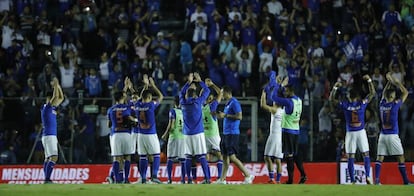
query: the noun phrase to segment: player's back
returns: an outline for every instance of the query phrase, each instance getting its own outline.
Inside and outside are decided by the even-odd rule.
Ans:
[[[41,118],[43,127],[43,131],[42,135],[46,136],[47,135],[57,135],[57,122],[56,117],[57,113],[56,111],[56,107],[51,105],[50,103],[47,103],[43,105],[41,109]]]
[[[283,109],[279,107],[276,110],[276,112],[271,114],[270,131],[271,134],[280,133],[281,133],[282,129],[282,117],[284,114],[284,109]]]
[[[388,102],[387,103],[385,99],[382,99],[379,106],[380,108],[381,128],[381,133],[386,134],[398,134],[399,130],[398,121],[398,113],[399,109],[402,104],[402,100],[397,100],[392,102]]]
[[[342,101],[340,102],[340,106],[344,112],[345,119],[346,123],[346,127],[347,131],[358,131],[364,129],[365,125],[365,111],[368,103],[364,98],[364,100],[352,102],[348,101]]]
[[[202,108],[202,102],[200,99],[196,98],[187,98],[189,99],[185,99],[180,103],[181,105],[183,115],[184,125],[183,133],[187,135],[192,135],[197,134],[203,132],[204,127],[203,129]]]
[[[139,124],[140,133],[145,134],[155,134],[156,132],[155,112],[155,110],[159,104],[158,103],[153,101],[149,102],[143,102],[139,101],[135,106],[137,107],[135,108],[137,112],[136,114],[138,118]]]
[[[113,134],[119,132],[126,132],[130,133],[130,123],[128,117],[131,115],[130,108],[127,104],[117,104],[112,106],[112,107],[108,109],[108,116],[110,120],[112,125],[111,128],[111,134]]]

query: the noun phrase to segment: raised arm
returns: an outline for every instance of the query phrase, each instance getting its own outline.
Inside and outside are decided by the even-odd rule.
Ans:
[[[386,84],[388,85],[388,83],[390,83],[391,83],[399,88],[402,94],[401,95],[401,101],[404,102],[407,98],[409,93],[408,92],[408,91],[401,82],[397,79],[393,77],[392,76],[390,73],[387,73],[387,78],[389,82]],[[383,92],[383,97],[385,97],[384,94]],[[385,89],[384,90],[385,92]]]
[[[267,111],[268,111],[273,114],[277,112],[276,111],[277,107],[275,105],[271,106],[267,105],[266,100],[266,93],[263,89],[260,102],[260,106]]]
[[[141,99],[142,98],[144,90],[148,89],[149,83],[148,75],[144,74],[143,79],[144,86],[140,94]]]
[[[214,84],[210,78],[206,78],[205,80],[205,84],[209,87],[210,87],[215,91],[217,95],[216,99],[218,103],[220,103],[222,98],[222,95],[221,90],[218,86]]]
[[[329,101],[335,103],[333,104],[339,103],[337,102],[340,100],[336,99],[336,94],[339,87],[340,89],[341,84],[342,86],[341,82],[336,82],[332,89],[330,93],[329,100]]]
[[[160,90],[158,89],[152,77],[149,78],[150,86],[151,87],[152,87],[157,95],[158,97],[158,103],[161,103],[164,97]]]
[[[376,91],[375,93],[375,88],[373,83],[372,80],[368,74],[367,74],[363,76],[363,80],[364,79],[368,82],[369,92],[369,93],[366,98],[368,101],[369,102],[375,97]]]
[[[54,78],[52,82],[53,88],[53,94],[51,99],[50,100],[50,104],[53,106],[57,106],[61,104],[64,99],[63,91],[62,90],[59,84],[59,82],[57,78]]]

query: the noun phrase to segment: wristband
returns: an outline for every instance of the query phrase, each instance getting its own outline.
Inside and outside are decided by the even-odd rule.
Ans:
[[[367,82],[370,83],[372,82],[372,79],[368,79]]]
[[[334,86],[333,89],[334,90],[336,91],[338,88],[339,87]]]

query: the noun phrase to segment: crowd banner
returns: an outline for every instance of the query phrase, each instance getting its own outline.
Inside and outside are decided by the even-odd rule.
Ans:
[[[111,168],[111,164],[70,164],[66,165],[62,164],[58,164],[54,168],[51,179],[56,183],[66,184],[105,183],[105,179],[108,175]],[[304,165],[308,179],[307,184],[336,184],[338,183],[345,184],[349,183],[349,177],[347,173],[346,163],[340,163],[328,162],[326,163],[305,163]],[[42,165],[0,165],[0,183],[7,184],[39,184],[43,183],[44,179],[43,169]],[[402,184],[401,178],[398,172],[397,163],[383,163],[382,168],[381,180],[382,184]],[[264,163],[244,163],[245,166],[251,174],[256,176],[254,183],[259,184],[267,183],[268,179],[268,170]],[[243,174],[232,164],[229,168],[227,175],[227,182],[230,184],[239,184],[243,182],[244,178]],[[365,178],[365,172],[362,165],[356,164],[355,169],[357,183],[362,184],[366,183]],[[172,174],[174,183],[178,183],[181,175],[180,164],[174,164]],[[130,176],[130,182],[135,182],[140,178],[138,168],[135,166],[131,167]],[[166,164],[161,165],[158,175],[161,181],[167,182],[167,173]],[[410,163],[406,163],[407,167],[407,172],[410,180],[414,182],[414,166],[411,161]],[[213,182],[217,177],[217,169],[215,164],[210,164],[210,171]],[[287,180],[287,171],[286,164],[282,164],[282,183]],[[203,181],[203,172],[199,165],[197,173],[197,181]],[[296,168],[294,184],[298,182],[300,177],[299,171]]]

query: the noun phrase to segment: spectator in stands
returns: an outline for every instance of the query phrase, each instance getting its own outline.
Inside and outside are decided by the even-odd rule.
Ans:
[[[152,40],[151,45],[151,50],[155,53],[153,54],[158,54],[162,63],[165,64],[167,63],[167,59],[170,48],[170,44],[168,40],[164,38],[164,33],[162,32],[158,32],[157,35],[156,39]]]
[[[180,52],[179,52],[181,68],[181,73],[185,75],[190,72],[192,71],[193,58],[192,49],[189,43],[187,42],[185,37],[184,36],[180,36],[179,40],[180,42]],[[194,42],[196,43],[198,43],[199,42]],[[196,33],[195,31],[194,33]],[[194,39],[192,40],[194,41]]]
[[[85,89],[87,90],[86,94],[90,97],[98,97],[102,96],[102,86],[100,77],[97,75],[96,70],[95,68],[90,68],[89,71],[89,75],[85,77]]]
[[[166,96],[170,96],[175,97],[173,96],[178,96],[179,88],[180,87],[178,82],[175,80],[175,76],[174,73],[169,73],[168,75],[168,79],[164,80],[161,85],[161,90],[163,95]]]

